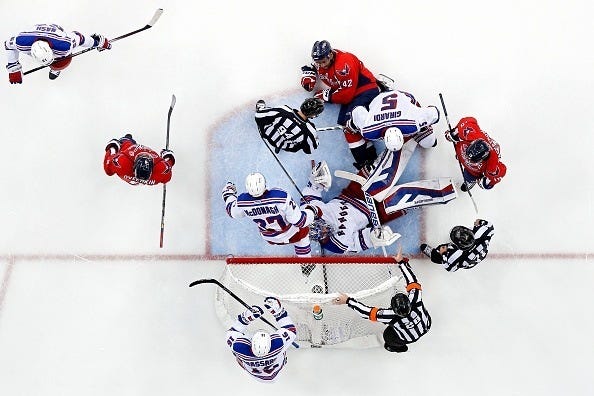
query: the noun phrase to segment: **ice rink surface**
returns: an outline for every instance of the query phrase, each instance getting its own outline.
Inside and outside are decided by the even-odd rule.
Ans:
[[[24,77],[23,85],[9,85],[6,72],[0,85],[6,167],[0,178],[2,226],[0,242],[0,395],[176,395],[219,394],[273,395],[414,393],[418,395],[593,395],[594,319],[589,313],[594,278],[592,230],[594,161],[592,155],[594,119],[590,114],[594,84],[590,2],[584,1],[416,2],[380,1],[364,6],[331,0],[321,3],[246,2],[112,1],[45,2],[27,0],[0,3],[2,41],[37,22],[57,23],[68,29],[114,37],[143,26],[159,6],[165,10],[155,28],[115,43],[111,51],[78,56],[58,80],[50,81],[45,70]],[[439,104],[438,93],[443,92],[452,123],[469,114],[500,143],[508,174],[492,191],[473,190],[480,216],[494,222],[495,234],[488,259],[473,270],[451,274],[408,251],[434,325],[406,354],[391,354],[381,350],[290,350],[287,366],[272,386],[255,382],[239,369],[224,342],[224,329],[215,318],[212,286],[186,287],[194,279],[220,276],[224,265],[215,249],[256,231],[247,224],[231,220],[227,231],[214,236],[210,220],[223,205],[212,201],[226,181],[211,177],[246,152],[230,138],[221,144],[213,133],[262,98],[282,101],[305,95],[299,88],[300,66],[308,62],[313,41],[327,38],[334,47],[356,53],[370,70],[395,77],[399,88],[412,92],[424,104]],[[141,143],[158,149],[164,146],[167,109],[173,92],[177,97],[169,142],[178,159],[168,188],[164,250],[158,246],[162,188],[134,188],[102,172],[103,149],[108,140],[130,131]],[[446,205],[422,210],[420,237],[433,244],[445,241],[451,225],[471,223],[477,216],[467,195]],[[437,148],[422,159],[422,175],[459,177],[451,146],[441,137]],[[277,169],[271,156],[254,157],[254,169]],[[35,67],[30,59],[22,59],[24,70]],[[228,175],[240,184],[246,173]],[[443,118],[435,129],[441,133],[447,127]]]

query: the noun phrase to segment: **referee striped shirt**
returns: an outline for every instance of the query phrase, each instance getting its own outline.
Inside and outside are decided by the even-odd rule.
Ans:
[[[409,315],[405,317],[400,317],[390,308],[384,308],[370,307],[350,297],[347,300],[347,305],[354,310],[361,316],[372,321],[378,321],[392,326],[400,339],[406,344],[415,342],[429,330],[431,326],[431,318],[422,301],[422,295],[421,286],[411,269],[406,257],[400,263],[399,267],[407,284],[406,289],[408,293],[408,297],[411,302],[411,311]]]
[[[494,234],[494,227],[489,221],[481,220],[478,226],[474,226],[473,230],[475,237],[475,246],[471,249],[467,251],[463,251],[450,242],[447,246],[447,250],[442,256],[442,263],[446,270],[452,272],[456,271],[459,269],[469,269],[474,267],[486,257],[491,239]]]
[[[266,108],[256,111],[255,120],[261,135],[267,142],[275,148],[291,152],[297,152],[302,150],[307,154],[311,154],[318,146],[317,131],[314,124],[308,120],[304,120],[298,115],[297,111],[287,106],[283,106],[275,108]]]

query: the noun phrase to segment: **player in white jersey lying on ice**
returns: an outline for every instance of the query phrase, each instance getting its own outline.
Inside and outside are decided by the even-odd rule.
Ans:
[[[278,299],[273,297],[267,297],[264,301],[264,307],[275,317],[279,329],[271,333],[259,329],[250,339],[245,333],[248,325],[260,317],[263,313],[262,307],[255,306],[239,315],[235,322],[226,334],[227,344],[236,358],[238,364],[252,376],[260,381],[267,382],[272,382],[287,362],[286,352],[296,337],[296,327]]]
[[[326,202],[322,200],[322,192],[330,188],[332,179],[328,165],[323,160],[312,169],[307,187],[303,189],[304,202],[319,209],[317,218],[310,227],[310,238],[319,241],[323,249],[334,253],[359,252],[369,249],[392,245],[401,235],[392,232],[389,226],[384,225],[379,229],[372,229],[371,215],[364,196],[361,186],[357,181],[353,181],[344,188],[339,195]],[[384,202],[374,202],[380,223],[385,224],[405,214],[407,208],[440,203],[445,203],[453,199],[457,196],[450,179],[438,179],[413,182],[394,187]],[[368,171],[364,168],[355,176],[365,180]]]
[[[279,245],[294,244],[295,254],[300,257],[311,257],[311,250],[308,225],[312,223],[317,213],[317,208],[305,205],[302,210],[287,191],[277,188],[267,188],[264,176],[259,173],[251,173],[246,178],[246,186],[247,192],[237,196],[237,190],[233,182],[227,182],[222,192],[222,197],[225,203],[227,214],[233,218],[249,217],[256,224],[263,239],[269,243]]]

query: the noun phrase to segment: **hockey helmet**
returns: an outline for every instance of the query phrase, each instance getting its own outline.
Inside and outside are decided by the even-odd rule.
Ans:
[[[487,144],[485,140],[481,139],[477,139],[470,144],[466,149],[466,154],[470,162],[476,163],[486,159],[489,157],[490,151],[489,145]]]
[[[36,60],[42,64],[46,66],[50,65],[54,59],[54,55],[52,50],[49,45],[49,43],[43,40],[37,40],[32,44],[31,49],[31,56]]]
[[[247,176],[245,182],[246,189],[249,194],[254,197],[258,197],[264,194],[266,190],[266,181],[264,177],[261,173],[252,173]]]
[[[141,180],[149,180],[152,174],[154,164],[153,159],[149,154],[145,153],[141,153],[135,158],[134,163],[134,173],[135,177]]]
[[[450,232],[450,238],[453,244],[457,246],[460,249],[465,251],[470,250],[474,246],[475,242],[475,237],[473,231],[466,227],[462,226],[454,226]]]
[[[264,331],[257,331],[253,336],[251,342],[251,347],[253,354],[257,357],[262,357],[269,353],[271,348],[271,338],[270,334]]]
[[[301,104],[300,108],[301,112],[308,118],[314,118],[323,112],[324,108],[324,103],[321,99],[315,98],[308,98]]]
[[[322,218],[317,218],[313,223],[309,225],[309,236],[311,240],[320,242],[321,244],[326,243],[330,237],[334,233],[334,229],[331,224],[326,221]]]
[[[405,317],[410,314],[411,310],[411,303],[408,297],[405,293],[399,292],[392,297],[391,302],[391,308],[397,315],[401,317]]]
[[[332,48],[330,44],[327,40],[322,40],[315,42],[312,48],[311,55],[312,59],[317,62],[322,61],[330,56],[332,52]]]
[[[386,131],[384,135],[384,142],[388,150],[393,151],[397,151],[401,149],[404,143],[404,139],[402,133],[399,128],[393,127],[389,127]]]

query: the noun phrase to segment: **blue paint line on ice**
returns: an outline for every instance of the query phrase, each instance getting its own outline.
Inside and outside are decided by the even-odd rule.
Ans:
[[[244,179],[249,173],[258,171],[265,175],[268,185],[282,188],[288,191],[298,201],[300,197],[299,193],[288,179],[260,137],[254,119],[254,113],[256,98],[253,102],[232,110],[209,129],[208,194],[208,203],[209,215],[207,250],[209,255],[218,256],[233,255],[237,256],[248,255],[255,256],[294,255],[293,246],[283,246],[269,245],[261,239],[254,224],[247,219],[232,219],[227,216],[221,196],[221,191],[227,180],[236,183],[239,192],[244,191]],[[354,172],[353,160],[341,130],[320,132],[320,147],[312,154],[280,152],[278,157],[299,188],[306,185],[310,168],[310,160],[326,160],[331,170],[340,169]],[[418,251],[421,233],[421,211],[417,210],[389,223],[393,230],[403,235],[400,241],[404,252],[412,253]],[[264,98],[269,106],[288,105],[297,109],[306,96],[302,91],[293,90],[273,97]],[[416,151],[401,178],[402,183],[419,179],[421,174],[421,155]],[[317,127],[335,126],[339,105],[326,104],[325,111],[313,121]],[[345,180],[334,178],[332,188],[324,197],[328,199],[337,195],[349,183]],[[382,254],[379,250],[371,249],[363,254],[374,255]],[[395,254],[398,243],[388,248],[388,254]],[[378,152],[383,149],[383,141],[376,143]],[[319,254],[314,243],[312,247],[313,254]]]

